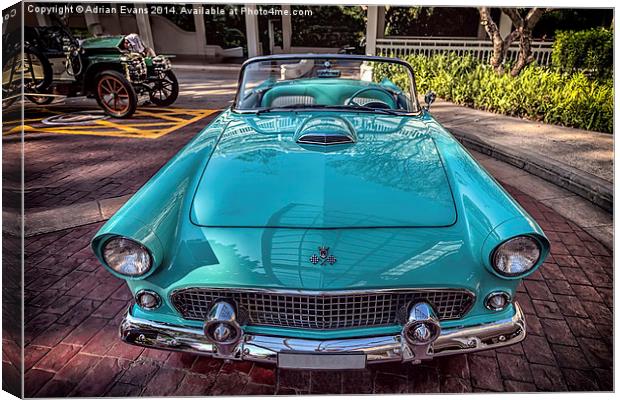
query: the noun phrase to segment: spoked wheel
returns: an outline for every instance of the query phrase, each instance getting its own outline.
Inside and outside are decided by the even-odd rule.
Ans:
[[[135,112],[137,105],[137,96],[133,87],[122,74],[115,71],[107,71],[98,75],[96,82],[96,98],[99,105],[109,115],[118,118],[123,118],[131,116]]]
[[[4,109],[10,106],[18,99],[21,92],[21,63],[19,54],[18,53],[8,57],[6,61],[5,61],[3,56],[2,83],[2,108]]]
[[[51,65],[46,57],[33,47],[26,45],[23,52],[16,52],[5,58],[3,56],[2,84],[3,108],[7,107],[20,97],[23,82],[24,88],[24,92],[28,93],[33,92],[45,92],[52,82],[53,74]]]
[[[157,106],[169,106],[175,102],[179,93],[179,87],[177,79],[173,71],[169,70],[162,74],[162,75],[158,81],[156,81],[150,93],[150,101]]]
[[[23,58],[23,68],[25,91],[26,93],[31,92],[43,93],[47,90],[52,82],[53,76],[53,71],[49,60],[40,52],[31,46],[27,46],[24,50]]]

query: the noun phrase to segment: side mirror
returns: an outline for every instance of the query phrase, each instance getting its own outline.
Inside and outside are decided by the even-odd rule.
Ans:
[[[427,104],[426,109],[426,110],[430,110],[430,108],[431,104],[435,101],[436,97],[436,93],[431,90],[432,91],[427,92],[424,99],[426,104]]]

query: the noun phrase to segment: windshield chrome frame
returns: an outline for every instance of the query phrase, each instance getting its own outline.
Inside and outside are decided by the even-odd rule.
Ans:
[[[401,59],[390,57],[343,54],[322,54],[313,53],[309,54],[287,54],[264,56],[254,57],[247,60],[242,64],[239,74],[236,93],[231,108],[232,112],[243,114],[255,114],[265,108],[239,109],[237,106],[242,87],[245,70],[248,65],[260,62],[269,61],[282,61],[300,59],[329,59],[352,60],[362,61],[389,62],[398,64],[402,66],[409,72],[411,79],[411,101],[415,106],[416,110],[411,111],[395,110],[390,110],[403,116],[414,115],[420,115],[424,111],[419,102],[417,95],[417,90],[414,71],[410,64]],[[316,110],[309,106],[306,108],[289,109],[283,108],[280,110],[295,112]],[[363,112],[372,113],[372,111],[350,109],[353,112]],[[328,105],[327,108],[321,108],[320,111],[331,111]],[[343,112],[342,108],[338,109],[334,108],[333,111]]]

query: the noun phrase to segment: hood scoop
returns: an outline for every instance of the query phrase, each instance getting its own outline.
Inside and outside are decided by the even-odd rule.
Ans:
[[[331,117],[322,116],[311,118],[304,122],[295,135],[296,142],[300,144],[323,145],[328,145],[351,144],[357,142],[357,137],[354,130],[346,120],[338,117]]]

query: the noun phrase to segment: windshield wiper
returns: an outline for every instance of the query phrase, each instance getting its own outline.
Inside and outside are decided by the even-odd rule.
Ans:
[[[256,111],[256,115],[277,110],[306,109],[330,109],[341,110],[362,111],[378,113],[389,115],[394,115],[399,116],[403,114],[391,109],[376,108],[363,106],[347,105],[340,105],[302,104],[296,104],[292,105],[284,106],[269,107],[260,109]]]

